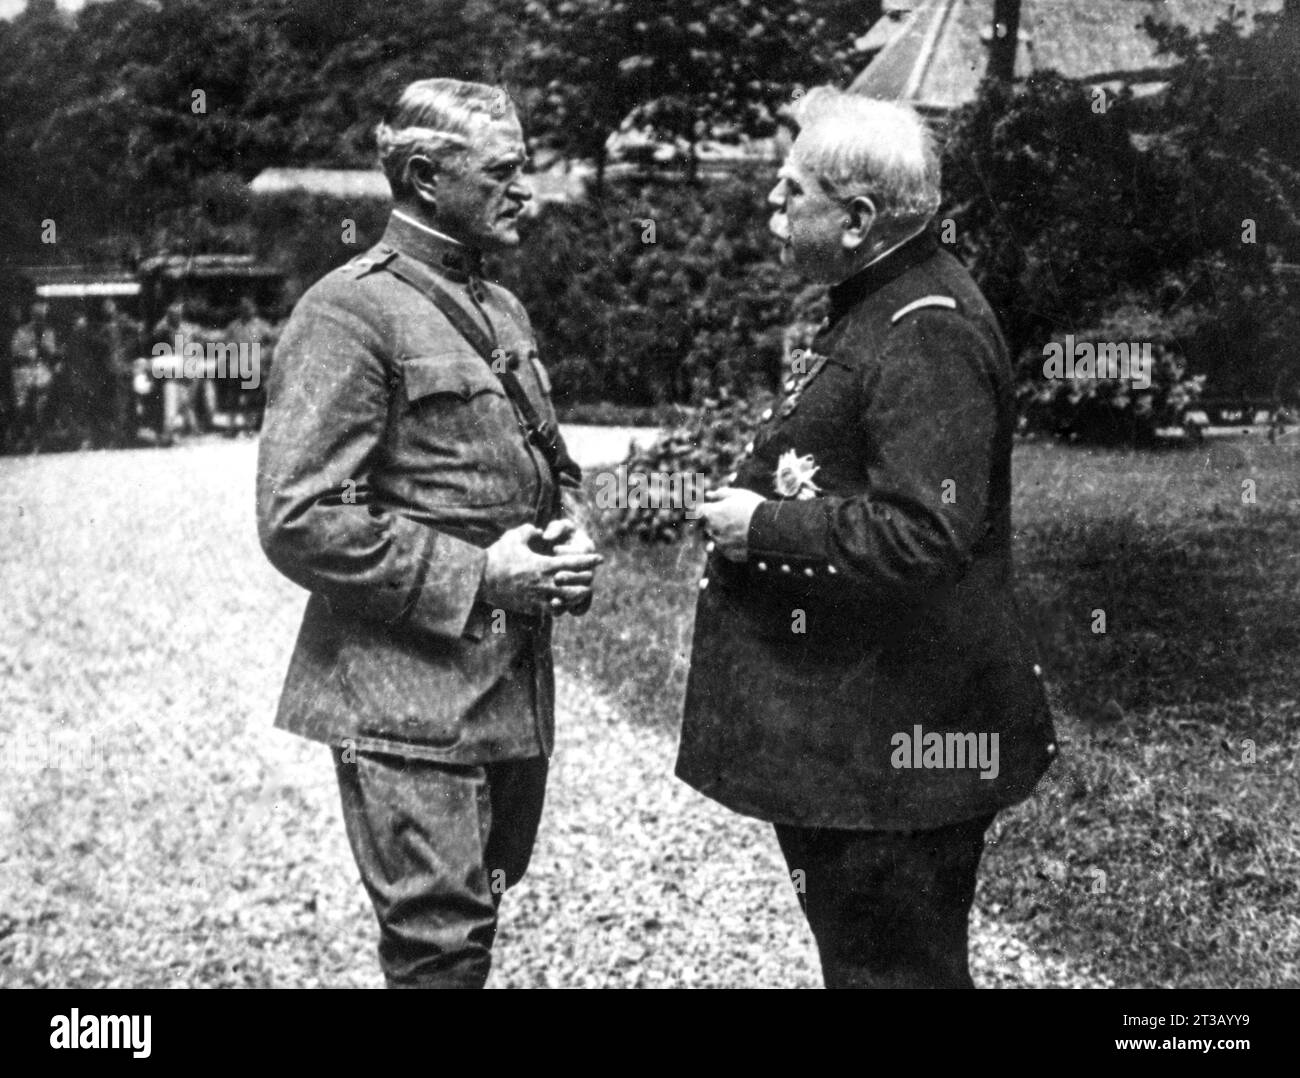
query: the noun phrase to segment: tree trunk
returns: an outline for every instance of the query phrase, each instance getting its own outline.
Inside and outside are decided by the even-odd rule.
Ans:
[[[1021,0],[993,0],[993,21],[988,70],[989,77],[1008,83],[1014,80],[1015,62],[1018,50]]]

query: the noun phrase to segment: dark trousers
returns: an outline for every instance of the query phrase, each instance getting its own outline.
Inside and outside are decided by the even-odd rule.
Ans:
[[[530,859],[540,819],[547,774],[545,757],[476,766],[449,765],[406,758],[334,749],[347,836],[380,926],[379,961],[389,987],[431,988],[438,987],[482,988],[488,978],[500,896],[522,878]]]
[[[933,830],[905,832],[816,829],[776,825],[777,838],[789,867],[799,901],[816,939],[826,988],[974,988],[968,965],[968,920],[985,833],[994,816],[987,816]]]

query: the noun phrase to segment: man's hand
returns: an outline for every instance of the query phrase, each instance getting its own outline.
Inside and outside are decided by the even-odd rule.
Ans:
[[[574,520],[567,518],[560,518],[548,523],[542,535],[542,540],[552,544],[552,553],[556,555],[583,555],[596,553],[596,546],[584,529]],[[584,597],[578,600],[562,604],[553,599],[551,605],[555,612],[567,612],[575,616],[581,616],[589,611],[593,594],[592,586],[588,586]]]
[[[748,555],[747,539],[750,522],[755,509],[766,499],[752,491],[727,487],[705,492],[706,504],[699,509],[700,517],[706,533],[715,544],[722,555],[731,561],[744,561]]]
[[[529,523],[510,530],[488,548],[481,591],[483,601],[493,606],[517,612],[535,614],[548,609],[560,609],[589,598],[595,569],[604,559],[596,553],[542,553],[537,547],[551,545],[542,531]]]

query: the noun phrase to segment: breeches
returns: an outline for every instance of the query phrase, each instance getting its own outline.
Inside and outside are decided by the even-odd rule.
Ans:
[[[389,987],[482,987],[488,978],[500,896],[522,878],[529,862],[541,815],[548,765],[545,757],[481,765],[451,765],[393,756],[356,752],[354,762],[345,762],[342,750],[333,750],[347,834],[363,883],[372,901],[380,929],[379,960]]]

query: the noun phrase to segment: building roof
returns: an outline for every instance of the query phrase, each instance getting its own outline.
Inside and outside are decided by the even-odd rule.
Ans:
[[[269,197],[290,193],[302,193],[345,201],[372,201],[387,202],[391,200],[390,184],[384,174],[378,170],[274,167],[265,169],[250,182],[249,191],[256,196]],[[525,178],[536,203],[574,201],[582,196],[582,177],[564,168],[562,163],[546,169],[530,173]]]
[[[140,285],[132,271],[112,266],[61,265],[57,266],[33,266],[20,269],[17,274],[33,287],[35,295],[42,298],[79,298],[103,296],[131,296],[139,293]]]
[[[388,201],[391,197],[389,184],[384,174],[378,170],[315,168],[276,168],[263,169],[248,185],[254,195],[273,196],[288,193],[303,193],[334,198],[345,201],[354,200]]]
[[[1023,0],[1016,74],[1021,78],[1037,70],[1054,69],[1067,77],[1093,83],[1130,82],[1139,89],[1159,86],[1163,70],[1173,63],[1172,57],[1156,55],[1154,42],[1141,26],[1145,15],[1200,30],[1210,28],[1233,7],[1247,15],[1280,10],[1283,0],[1088,0],[1087,4],[1064,0]],[[993,7],[991,0],[917,0],[905,22],[870,31],[868,40],[887,43],[852,84],[853,90],[886,100],[907,100],[925,111],[949,111],[971,100],[987,69],[989,33]]]
[[[139,272],[141,276],[156,276],[174,280],[207,278],[268,277],[283,276],[282,272],[274,267],[258,260],[256,256],[243,254],[205,254],[201,255],[166,255],[149,258],[140,263]]]

